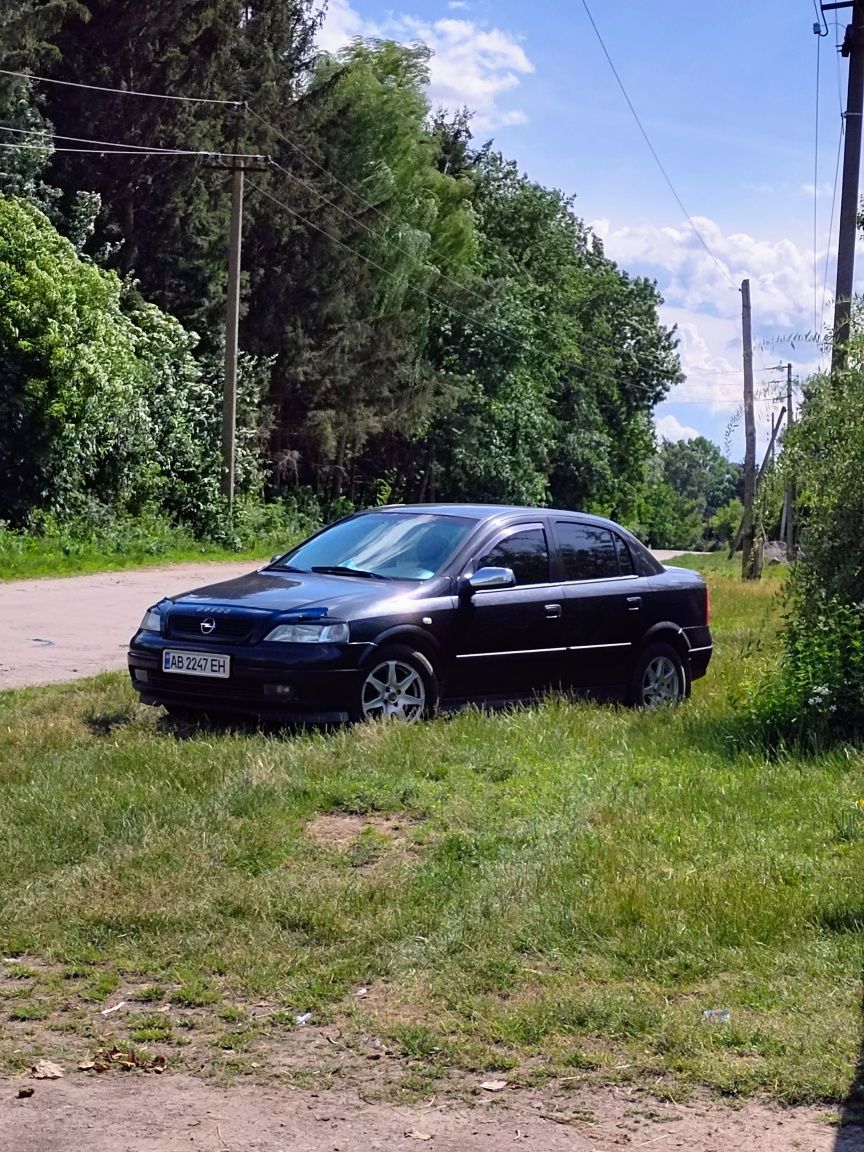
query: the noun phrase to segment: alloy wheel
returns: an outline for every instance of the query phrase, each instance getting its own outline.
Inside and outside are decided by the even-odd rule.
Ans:
[[[649,662],[644,671],[642,685],[642,702],[645,707],[650,708],[665,704],[675,703],[681,696],[681,685],[678,667],[670,657],[665,655],[657,655]]]
[[[363,684],[361,695],[361,706],[364,719],[392,718],[409,722],[419,720],[425,713],[427,702],[426,686],[418,670],[405,661],[397,659],[384,660],[369,672]]]

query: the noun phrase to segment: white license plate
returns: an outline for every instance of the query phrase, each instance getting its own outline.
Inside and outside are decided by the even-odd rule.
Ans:
[[[172,650],[164,650],[162,656],[162,671],[168,673],[175,673],[208,677],[228,678],[230,674],[230,656],[199,652]]]

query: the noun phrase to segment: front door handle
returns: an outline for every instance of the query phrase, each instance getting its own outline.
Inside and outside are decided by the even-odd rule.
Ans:
[[[545,607],[546,619],[556,619],[561,617],[562,613],[562,608],[560,604],[546,604]]]
[[[640,610],[642,602],[642,598],[639,596],[629,596],[627,600],[628,611],[635,612]]]

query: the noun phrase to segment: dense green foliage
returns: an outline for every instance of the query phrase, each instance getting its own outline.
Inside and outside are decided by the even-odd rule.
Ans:
[[[2,66],[112,89],[194,95],[210,102],[157,99],[5,78],[0,83],[0,120],[25,147],[0,154],[7,246],[21,248],[8,298],[33,311],[23,338],[5,332],[12,355],[2,383],[0,449],[7,477],[22,467],[21,438],[32,433],[38,452],[1,517],[25,525],[35,511],[72,512],[92,495],[123,510],[148,503],[204,532],[221,520],[215,486],[219,428],[216,414],[230,180],[225,168],[192,156],[120,155],[63,151],[89,140],[273,157],[247,174],[241,345],[252,358],[254,380],[246,392],[249,460],[260,459],[242,483],[267,499],[308,491],[325,513],[382,499],[463,498],[557,503],[636,518],[646,462],[654,451],[651,411],[679,375],[674,334],[659,324],[656,286],[617,269],[563,195],[534,183],[489,145],[475,147],[467,115],[432,119],[426,94],[428,50],[382,42],[353,44],[335,57],[313,52],[320,7],[310,0],[218,0],[206,6],[167,4],[142,10],[130,0],[28,1],[2,15]],[[72,247],[62,247],[17,201],[43,212]],[[62,320],[47,323],[56,303]]]
[[[764,695],[764,711],[780,734],[793,731],[806,740],[864,732],[864,491],[860,482],[864,469],[864,337],[859,333],[849,345],[845,371],[809,380],[799,418],[784,444],[783,469],[797,481],[801,519],[800,555],[789,582],[788,616],[784,633],[785,657],[781,671]]]
[[[676,442],[664,441],[655,456],[647,462],[645,487],[642,494],[637,531],[656,548],[683,547],[701,549],[731,539],[737,530],[743,510],[740,499],[743,493],[743,470],[741,465],[730,463],[713,443],[702,436]]]

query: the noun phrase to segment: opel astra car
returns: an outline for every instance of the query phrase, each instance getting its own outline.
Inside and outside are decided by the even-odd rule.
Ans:
[[[341,519],[252,574],[161,600],[148,610],[130,645],[128,659],[132,682],[142,701],[175,711],[198,710],[322,722],[394,717],[410,721],[432,714],[441,702],[520,700],[551,691],[587,693],[649,707],[689,696],[692,682],[705,674],[712,652],[706,584],[697,573],[660,564],[630,533],[611,521],[575,512],[503,506],[440,504],[375,508]]]

